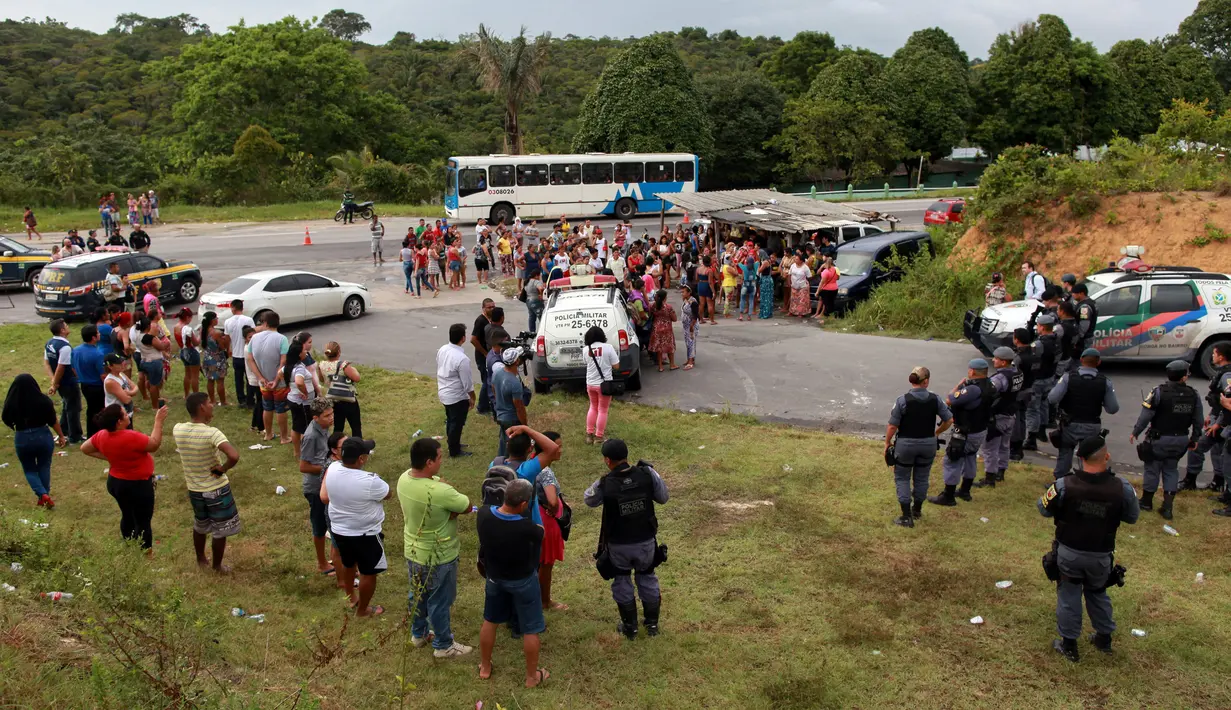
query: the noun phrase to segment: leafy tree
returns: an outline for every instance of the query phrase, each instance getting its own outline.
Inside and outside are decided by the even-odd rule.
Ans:
[[[1178,83],[1174,78],[1161,43],[1135,39],[1118,42],[1107,52],[1107,58],[1116,74],[1120,94],[1116,110],[1116,127],[1122,135],[1135,140],[1145,134],[1153,132],[1158,124],[1160,111],[1170,106],[1172,98],[1179,95]]]
[[[711,119],[714,144],[712,156],[702,164],[708,188],[764,185],[772,180],[774,167],[781,157],[764,146],[780,131],[784,99],[781,93],[758,72],[747,71],[721,77],[710,77],[698,81],[698,88],[705,102],[706,113]]]
[[[966,137],[967,122],[974,108],[965,56],[947,34],[936,28],[915,33],[887,64],[884,71],[884,79],[890,100],[891,116],[901,129],[909,155],[923,155],[935,159],[945,156]]]
[[[999,35],[989,50],[989,58],[979,73],[977,105],[981,108],[975,135],[980,145],[994,154],[1007,146],[1025,143],[1040,144],[1053,151],[1066,152],[1083,143],[1097,143],[1109,138],[1115,125],[1109,120],[1108,110],[1113,87],[1112,72],[1105,59],[1090,44],[1074,39],[1062,19],[1053,15],[1040,15],[1037,21],[1024,23],[1015,31]]]
[[[550,34],[539,35],[533,42],[528,41],[524,25],[516,38],[506,41],[493,34],[481,23],[475,41],[466,47],[464,52],[477,69],[483,89],[497,96],[501,102],[504,112],[505,151],[520,155],[523,149],[523,140],[519,117],[522,103],[542,90],[541,73],[547,60]]]
[[[1173,98],[1181,98],[1192,103],[1207,101],[1210,108],[1217,112],[1224,102],[1224,92],[1218,81],[1210,62],[1193,46],[1182,44],[1174,44],[1166,48],[1165,57],[1171,78],[1175,82],[1176,88]]]
[[[785,178],[800,175],[812,180],[824,179],[829,171],[836,169],[841,171],[846,182],[854,183],[885,174],[906,150],[898,129],[890,119],[884,106],[864,104],[810,95],[787,102],[783,120],[784,130],[770,143],[788,157],[779,171]]]
[[[581,106],[578,130],[573,139],[573,151],[633,152],[688,151],[708,157],[713,147],[712,128],[701,96],[690,72],[669,40],[661,35],[636,41],[609,60],[592,92],[586,97]]]
[[[812,31],[801,31],[767,58],[763,66],[764,73],[783,93],[790,97],[800,96],[808,90],[819,71],[838,57],[839,53],[834,39],[830,34]]]
[[[1225,91],[1231,89],[1231,0],[1200,0],[1195,10],[1179,26],[1177,35],[1180,40],[1187,43],[1201,51],[1210,60],[1216,77]]]
[[[836,59],[818,72],[809,90],[810,95],[822,98],[886,106],[891,101],[883,73],[886,63],[885,58],[869,50],[843,50]]]
[[[227,34],[209,37],[197,44],[186,46],[180,55],[157,64],[152,71],[156,78],[173,81],[183,89],[173,108],[173,116],[183,127],[182,147],[190,153],[225,153],[251,124],[267,126],[274,139],[291,150],[326,153],[364,142],[384,128],[383,119],[399,109],[389,96],[363,90],[367,74],[363,65],[348,53],[346,43],[291,17],[275,23],[253,27],[236,26]]]
[[[371,24],[367,22],[364,16],[358,13],[348,12],[342,9],[334,9],[324,15],[319,21],[318,26],[324,29],[334,37],[347,41],[354,41],[371,30]]]

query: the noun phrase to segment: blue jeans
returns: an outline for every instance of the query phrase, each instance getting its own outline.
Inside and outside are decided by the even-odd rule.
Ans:
[[[415,283],[412,277],[414,270],[411,262],[403,262],[402,267],[405,279],[405,291],[408,292],[415,290]]]
[[[754,281],[750,281],[744,280],[740,295],[739,313],[751,317],[754,305],[756,292],[756,285]]]
[[[416,638],[425,638],[430,630],[434,633],[432,645],[435,650],[449,649],[454,643],[450,621],[451,607],[456,597],[458,559],[433,566],[421,565],[408,559],[407,564],[410,583],[409,602],[412,613],[411,635]]]
[[[543,300],[527,300],[526,304],[528,312],[529,325],[528,330],[531,332],[537,332],[537,327],[538,321],[542,314],[544,309]]]
[[[61,432],[69,439],[70,443],[79,443],[85,440],[81,425],[82,395],[77,380],[69,383],[65,383],[57,390],[62,402],[62,408],[60,416]]]
[[[416,291],[420,296],[425,285],[430,291],[436,292],[436,288],[432,284],[428,277],[427,270],[426,268],[420,268],[415,271],[416,277]]]
[[[54,452],[54,441],[51,429],[45,426],[37,428],[17,431],[14,438],[16,453],[29,484],[35,495],[40,497],[49,493],[51,479],[50,475],[51,463]]]

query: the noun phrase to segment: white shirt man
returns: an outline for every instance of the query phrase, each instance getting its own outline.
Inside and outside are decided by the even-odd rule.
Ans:
[[[253,319],[243,313],[243,306],[242,301],[236,300],[231,303],[231,316],[223,326],[223,330],[230,340],[230,349],[234,367],[239,373],[243,373],[245,354],[244,349],[245,343],[242,332],[244,327],[256,327]]]
[[[595,240],[595,247],[598,253],[598,258],[602,260],[607,260],[607,249],[606,240],[603,235],[598,235]]]
[[[1045,278],[1035,270],[1032,262],[1025,262],[1022,266],[1022,271],[1025,282],[1025,295],[1026,299],[1042,300],[1042,295],[1045,288]]]
[[[446,434],[450,456],[454,457],[467,456],[471,452],[464,452],[461,443],[461,436],[469,410],[474,407],[476,400],[474,389],[471,361],[462,347],[466,337],[466,327],[462,324],[455,324],[450,327],[449,342],[439,349],[437,355],[437,373],[438,399],[445,408]]]
[[[484,236],[488,233],[489,229],[485,219],[480,218],[475,228],[476,240],[476,248],[479,246]]]
[[[381,606],[368,607],[376,587],[376,576],[388,568],[381,531],[384,519],[383,501],[391,496],[391,487],[374,473],[362,469],[375,445],[373,441],[349,437],[341,443],[341,461],[330,464],[322,480],[321,499],[328,504],[329,522],[333,540],[337,547],[343,569],[338,570],[338,576],[348,594],[353,592],[356,572],[359,578],[356,612],[358,616],[380,615],[384,610]]]

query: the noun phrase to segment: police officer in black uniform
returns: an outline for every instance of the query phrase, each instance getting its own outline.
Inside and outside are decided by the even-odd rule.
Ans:
[[[941,495],[929,497],[928,501],[934,504],[951,507],[956,505],[955,497],[972,502],[970,491],[977,473],[977,460],[978,452],[986,438],[992,410],[992,386],[988,379],[989,364],[982,358],[969,360],[967,378],[957,385],[945,401],[953,413],[954,429],[947,446],[942,466],[945,488]]]
[[[602,454],[609,471],[597,480],[585,491],[584,500],[588,507],[602,507],[602,524],[598,560],[601,573],[605,563],[613,574],[611,589],[622,619],[616,629],[630,640],[636,637],[638,628],[637,607],[631,575],[635,575],[637,593],[642,603],[647,636],[658,636],[661,597],[658,579],[654,572],[656,566],[665,560],[665,546],[658,546],[656,537],[658,528],[654,505],[668,502],[668,491],[660,475],[647,463],[640,461],[634,466],[628,463],[628,448],[621,439],[610,439],[602,445]]]
[[[1053,473],[1056,480],[1068,474],[1071,468],[1074,449],[1079,442],[1100,432],[1102,410],[1112,415],[1119,411],[1119,405],[1111,381],[1097,369],[1102,358],[1095,348],[1088,348],[1082,352],[1081,364],[1076,372],[1065,373],[1048,394],[1048,401],[1060,406],[1061,426],[1052,442],[1059,449]]]
[[[1209,387],[1205,400],[1210,409],[1196,448],[1188,453],[1186,464],[1186,475],[1180,490],[1195,490],[1197,478],[1203,468],[1206,454],[1210,453],[1214,476],[1210,490],[1219,490],[1223,489],[1224,473],[1223,466],[1225,457],[1221,454],[1219,445],[1222,441],[1219,430],[1222,426],[1231,424],[1231,416],[1220,404],[1220,393],[1231,385],[1231,342],[1219,342],[1212,347],[1212,361],[1215,371],[1209,382]],[[1227,505],[1231,505],[1231,496],[1225,496]]]
[[[1025,377],[1013,364],[1016,354],[1013,349],[1003,346],[996,349],[993,354],[993,365],[996,370],[989,379],[992,386],[991,420],[988,427],[988,435],[981,449],[986,473],[984,479],[974,484],[975,487],[995,487],[996,482],[1003,481],[1009,460],[1011,435],[1015,424],[1018,399]]]
[[[897,525],[913,529],[915,519],[921,518],[922,505],[927,496],[930,480],[930,472],[937,452],[937,437],[951,426],[953,417],[947,404],[928,390],[930,372],[927,367],[918,366],[913,369],[908,378],[912,389],[897,398],[891,412],[886,431],[885,446],[886,463],[893,465],[896,492],[902,515],[893,521]]]
[[[1023,445],[1026,437],[1026,413],[1033,396],[1034,371],[1033,338],[1032,332],[1024,328],[1019,328],[1014,331],[1013,341],[1016,354],[1013,365],[1023,376],[1022,389],[1018,396],[1018,404],[1015,414],[1015,425],[1011,440],[1009,457],[1011,461],[1020,461],[1024,459]]]
[[[1096,303],[1088,296],[1088,289],[1085,283],[1077,283],[1072,287],[1071,292],[1073,300],[1076,305],[1076,312],[1078,333],[1074,351],[1080,353],[1093,345],[1094,332],[1097,325],[1098,313]]]
[[[1178,360],[1169,363],[1166,368],[1168,382],[1153,389],[1144,400],[1141,411],[1129,441],[1137,444],[1137,439],[1149,426],[1149,435],[1138,446],[1138,455],[1145,465],[1140,509],[1148,511],[1153,509],[1153,498],[1162,477],[1164,499],[1158,511],[1165,520],[1171,520],[1174,500],[1178,487],[1178,462],[1185,452],[1196,448],[1198,437],[1201,433],[1204,417],[1201,401],[1196,391],[1187,385],[1189,366],[1186,361]]]
[[[1033,346],[1034,358],[1034,378],[1030,406],[1026,415],[1027,434],[1024,450],[1037,450],[1037,441],[1047,440],[1046,430],[1049,417],[1049,394],[1055,384],[1059,354],[1059,341],[1054,331],[1056,320],[1051,314],[1041,314],[1036,323],[1037,337]]]
[[[1057,576],[1057,626],[1060,638],[1053,641],[1053,648],[1070,661],[1077,662],[1079,658],[1077,640],[1082,630],[1082,598],[1095,631],[1090,639],[1099,651],[1110,655],[1112,635],[1115,629],[1112,606],[1105,589],[1113,582],[1113,557],[1117,528],[1122,523],[1135,524],[1139,516],[1138,502],[1132,484],[1117,477],[1109,468],[1110,458],[1103,435],[1098,435],[1081,440],[1076,451],[1082,462],[1082,471],[1070,473],[1056,480],[1038,501],[1037,506],[1043,516],[1055,520],[1054,563],[1050,565],[1049,577]]]
[[[1080,361],[1080,350],[1078,350],[1079,328],[1076,316],[1076,305],[1071,301],[1064,301],[1059,304],[1057,314],[1059,319],[1058,336],[1059,345],[1058,364],[1058,372],[1062,373],[1075,370]]]

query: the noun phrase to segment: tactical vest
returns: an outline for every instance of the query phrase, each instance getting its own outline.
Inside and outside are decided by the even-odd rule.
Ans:
[[[939,406],[939,401],[936,395],[929,392],[929,396],[925,399],[917,399],[909,394],[904,396],[905,403],[902,409],[897,435],[902,438],[924,439],[934,437],[936,429]]]
[[[1223,411],[1220,398],[1221,393],[1220,384],[1224,374],[1231,370],[1231,365],[1224,365],[1224,366],[1216,368],[1209,382],[1209,388],[1205,400],[1211,409],[1210,416],[1212,422],[1215,418],[1215,416]]]
[[[1055,516],[1056,540],[1072,549],[1089,552],[1112,552],[1115,548],[1116,532],[1120,524],[1124,498],[1123,484],[1115,475],[1109,471],[1102,474],[1074,473],[1064,477],[1065,489],[1060,510]]]
[[[1034,365],[1035,361],[1031,346],[1027,345],[1021,347],[1016,350],[1017,356],[1014,363],[1015,367],[1024,376],[1023,387],[1024,391],[1032,388],[1035,377]]]
[[[1081,356],[1077,350],[1077,346],[1079,339],[1079,326],[1077,320],[1073,319],[1064,319],[1059,322],[1063,328],[1063,335],[1059,340],[1059,360],[1066,360]]]
[[[966,434],[977,433],[986,431],[991,414],[993,401],[994,388],[986,377],[971,381],[967,380],[966,387],[975,387],[979,389],[981,395],[979,404],[975,408],[953,409],[955,428]]]
[[[1101,372],[1094,375],[1078,375],[1074,372],[1068,379],[1066,394],[1060,403],[1060,408],[1069,415],[1071,422],[1100,424],[1107,384],[1106,378]]]
[[[991,411],[992,415],[1009,416],[1015,415],[1017,410],[1018,395],[1024,387],[1025,375],[1015,368],[1009,367],[997,371],[996,375],[1001,375],[1007,382],[1007,389],[1003,392],[994,393],[995,400]]]
[[[603,504],[602,518],[606,542],[613,544],[632,544],[654,539],[658,530],[653,498],[653,480],[651,474],[643,468],[630,466],[621,470],[612,470],[604,477],[602,486]]]
[[[1189,436],[1194,412],[1199,404],[1199,398],[1195,390],[1183,383],[1169,382],[1158,387],[1160,397],[1154,405],[1155,413],[1150,425],[1151,433],[1160,436]]]
[[[1085,322],[1089,322],[1089,338],[1093,337],[1095,327],[1097,326],[1098,316],[1097,306],[1092,299],[1088,298],[1077,304],[1076,311],[1077,319],[1079,326]],[[1088,338],[1079,338],[1079,342],[1084,349]]]
[[[1054,333],[1040,336],[1037,341],[1040,347],[1036,359],[1036,368],[1035,379],[1045,379],[1056,376],[1056,366],[1059,348],[1059,340]]]
[[[45,359],[53,374],[56,372],[59,360],[59,353],[61,349],[67,347],[72,348],[69,344],[57,338],[53,337],[45,343]],[[65,370],[60,381],[61,386],[67,384],[76,382],[76,377],[75,372],[70,364]]]

